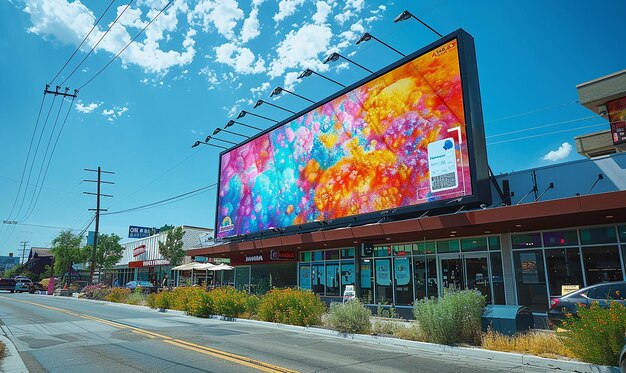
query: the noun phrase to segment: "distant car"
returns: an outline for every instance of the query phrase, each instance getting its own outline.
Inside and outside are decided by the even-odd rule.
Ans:
[[[16,282],[14,279],[10,278],[0,278],[0,290],[4,290],[9,291],[13,294],[15,292]]]
[[[24,292],[28,292],[33,282],[30,278],[22,276],[17,276],[14,278],[16,282],[15,289],[15,291],[20,293]]]
[[[578,305],[581,304],[589,307],[592,302],[596,302],[602,307],[609,307],[611,302],[618,302],[626,306],[626,281],[611,282],[595,284],[567,294],[560,297],[552,297],[550,307],[548,314],[549,321],[556,325],[561,325],[566,318],[566,314],[577,315]]]
[[[149,293],[154,292],[155,289],[153,284],[148,281],[130,281],[124,286],[134,292],[137,288],[140,288],[142,292],[144,292]]]

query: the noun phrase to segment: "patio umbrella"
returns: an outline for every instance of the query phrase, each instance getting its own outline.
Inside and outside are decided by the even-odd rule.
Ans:
[[[192,271],[192,275],[191,277],[193,282],[193,270],[196,269],[204,264],[196,262],[192,262],[190,263],[184,264],[177,266],[171,269],[174,270],[181,271],[186,270],[190,270]]]

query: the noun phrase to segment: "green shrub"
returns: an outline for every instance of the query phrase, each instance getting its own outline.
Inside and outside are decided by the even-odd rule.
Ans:
[[[146,298],[146,306],[147,306],[154,309],[154,308],[158,308],[156,306],[156,302],[157,294],[155,293],[151,293],[153,294],[149,294]]]
[[[486,301],[486,297],[482,295],[477,291],[467,290],[444,289],[444,296],[438,299],[434,298],[417,301],[414,307],[414,315],[420,329],[427,341],[441,344],[470,343],[477,344],[481,342],[482,318]]]
[[[90,285],[83,288],[82,292],[84,296],[91,299],[104,300],[106,296],[110,294],[111,288],[104,284],[96,284],[94,285]]]
[[[331,327],[340,332],[345,333],[368,333],[371,327],[370,320],[371,312],[357,299],[355,299],[345,303],[331,303],[330,308],[329,315],[327,320]]]
[[[246,310],[250,316],[251,317],[255,315],[257,315],[259,307],[260,302],[260,298],[258,296],[254,295],[249,295],[246,300]]]
[[[190,312],[190,308],[192,300],[196,299],[201,296],[201,294],[205,292],[202,288],[196,287],[179,287],[170,292],[169,296],[170,308],[186,312]]]
[[[137,288],[135,291],[128,295],[125,301],[125,303],[127,303],[133,305],[139,305],[143,304],[146,300],[146,295],[142,293],[141,289]]]
[[[248,294],[246,292],[238,290],[233,287],[220,287],[209,292],[211,298],[212,298],[215,309],[215,313],[227,317],[237,317],[245,312],[246,310]]]
[[[289,289],[274,289],[264,295],[261,299],[258,310],[258,316],[260,320],[266,321],[305,326],[310,325],[319,325],[321,321],[321,317],[325,310],[325,306],[317,294],[305,290],[287,288]]]
[[[577,317],[568,316],[563,326],[565,330],[561,337],[564,345],[573,355],[579,359],[590,363],[606,365],[618,365],[620,352],[624,343],[624,338],[626,330],[626,307],[617,302],[611,302],[610,308],[602,308],[595,301],[589,308],[579,304]]]
[[[163,291],[155,295],[154,300],[154,308],[163,309],[168,309],[171,307],[171,303],[172,297],[173,292],[169,291]]]
[[[110,292],[104,299],[110,302],[122,303],[126,303],[128,298],[131,294],[131,293],[130,289],[124,288],[113,288]]]
[[[398,331],[405,328],[402,324],[402,321],[384,320],[375,320],[371,328],[372,334],[387,335],[396,335]]]
[[[200,317],[208,317],[214,314],[214,301],[211,296],[212,295],[203,290],[194,293],[189,297],[188,314],[193,316]]]

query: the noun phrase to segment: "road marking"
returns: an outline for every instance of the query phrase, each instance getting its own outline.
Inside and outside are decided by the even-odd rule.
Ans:
[[[56,307],[33,302],[0,296],[0,298],[15,301],[40,307],[63,313],[77,317],[94,321],[120,329],[127,329],[133,332],[152,339],[160,339],[164,342],[178,347],[208,355],[249,367],[265,372],[274,373],[298,373],[297,371],[253,359],[240,355],[204,346],[152,332],[139,328],[109,320],[99,318],[85,314],[82,314]]]

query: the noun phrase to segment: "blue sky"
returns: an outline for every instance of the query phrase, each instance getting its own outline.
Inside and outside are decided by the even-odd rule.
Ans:
[[[105,71],[80,91],[71,111],[44,180],[41,162],[55,114],[50,116],[20,214],[11,214],[44,88],[64,63],[111,1],[5,0],[0,3],[0,80],[3,90],[0,112],[2,131],[0,138],[0,218],[20,221],[19,225],[0,225],[0,255],[18,251],[20,241],[25,240],[35,247],[48,246],[60,229],[41,226],[83,229],[92,217],[86,209],[95,207],[95,197],[81,193],[95,190],[95,185],[81,181],[94,177],[83,169],[101,167],[116,173],[105,177],[116,184],[103,186],[103,192],[115,196],[102,202],[112,212],[148,204],[216,183],[219,149],[205,146],[189,148],[195,140],[201,140],[259,99],[267,99],[273,87],[282,86],[317,101],[335,93],[339,87],[315,76],[297,81],[296,76],[308,67],[348,85],[366,76],[364,70],[345,64],[324,65],[320,62],[332,51],[338,51],[375,71],[397,60],[397,54],[372,41],[356,46],[355,42],[365,30],[407,54],[435,41],[437,36],[414,20],[393,24],[393,18],[406,8],[444,35],[462,27],[475,38],[489,162],[495,173],[514,171],[582,158],[575,152],[574,136],[609,128],[607,122],[576,103],[576,84],[624,69],[626,50],[620,46],[626,3],[618,0],[599,3],[572,1],[565,6],[556,2],[509,2],[445,0],[425,2],[262,0],[178,0]],[[213,227],[216,191],[211,188],[179,201],[154,208],[101,217],[101,231],[127,237],[128,225],[155,226],[166,224]],[[82,85],[116,54],[167,2],[160,0],[136,0],[120,18],[119,22],[65,84],[73,89]],[[102,22],[54,83],[62,82],[128,3],[116,0]],[[273,103],[298,111],[308,103],[286,94]],[[264,105],[252,112],[280,120],[287,114]],[[39,199],[32,197],[38,174],[44,182]],[[246,123],[267,128],[272,122],[246,117]],[[250,135],[255,132],[239,126],[236,130]],[[222,139],[237,141],[238,137],[225,134]],[[20,207],[25,188],[24,185],[16,206]],[[44,114],[52,101],[46,97]]]

